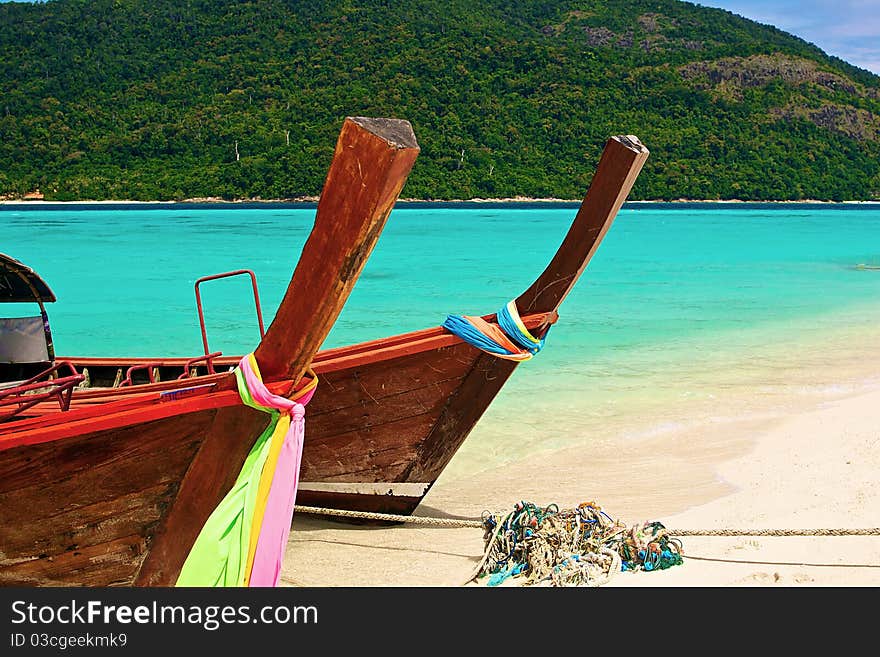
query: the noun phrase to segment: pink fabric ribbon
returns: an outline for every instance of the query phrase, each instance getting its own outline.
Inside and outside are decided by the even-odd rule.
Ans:
[[[255,402],[291,415],[291,423],[283,442],[270,488],[253,562],[249,583],[250,587],[273,587],[279,584],[282,563],[291,527],[299,476],[305,429],[305,406],[313,396],[314,388],[297,401],[290,400],[271,393],[248,366],[242,368],[249,390]]]

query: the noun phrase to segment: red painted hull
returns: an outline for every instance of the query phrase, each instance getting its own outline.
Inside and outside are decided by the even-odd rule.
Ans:
[[[253,440],[266,425],[267,416],[241,404],[228,373],[197,380],[151,384],[122,389],[77,391],[67,413],[46,402],[34,408],[34,416],[1,425],[0,434],[0,583],[7,585],[171,585],[200,527],[236,478]],[[503,363],[512,370],[514,362],[491,358],[439,328],[319,353],[312,364],[321,383],[309,404],[298,503],[351,509],[404,513],[413,511],[466,436],[466,430],[438,451],[431,439],[449,406],[469,378],[486,376],[485,364]],[[112,366],[111,361],[70,359],[82,367]],[[532,328],[546,322],[545,314],[524,318]],[[270,383],[271,390],[281,393],[291,382]]]

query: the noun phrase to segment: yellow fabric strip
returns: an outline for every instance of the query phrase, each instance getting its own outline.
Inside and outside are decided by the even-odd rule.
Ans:
[[[247,560],[244,582],[249,582],[258,540],[261,530],[269,493],[281,450],[291,422],[289,414],[282,414],[279,418],[271,438],[269,453],[264,465],[259,482],[254,512],[254,517],[251,527]]]
[[[524,338],[532,342],[536,345],[540,345],[540,340],[534,337],[526,327],[519,314],[518,311],[515,300],[508,301],[507,307],[509,314],[519,329]]]
[[[281,413],[271,437],[269,452],[262,470],[259,482],[250,534],[244,580],[245,586],[249,582],[256,552],[257,545],[261,531],[269,494],[283,444],[291,423],[291,419],[289,413]],[[313,379],[302,389],[298,391],[297,398],[301,397],[317,386],[318,379],[310,369]],[[254,373],[262,382],[262,376],[255,356],[251,352],[248,359]],[[262,406],[254,406],[263,410]]]

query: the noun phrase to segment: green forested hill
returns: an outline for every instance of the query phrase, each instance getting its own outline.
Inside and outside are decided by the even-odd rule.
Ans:
[[[411,120],[422,150],[402,196],[434,199],[520,196],[581,198],[605,140],[613,134],[636,134],[652,153],[630,199],[867,199],[880,197],[880,79],[786,33],[725,12],[674,0],[555,1],[527,0],[316,0],[308,1],[138,0],[58,0],[40,4],[0,3],[0,196],[16,197],[38,188],[48,200],[103,199],[288,198],[319,193],[343,118],[348,115],[391,116]]]

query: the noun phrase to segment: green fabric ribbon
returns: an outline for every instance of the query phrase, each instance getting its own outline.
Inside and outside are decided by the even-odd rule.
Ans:
[[[245,579],[250,539],[260,478],[269,453],[273,433],[280,416],[279,411],[261,406],[254,401],[248,389],[242,372],[239,366],[235,371],[239,394],[245,404],[270,415],[269,424],[257,439],[250,451],[234,485],[211,514],[198,536],[182,568],[176,583],[177,587],[232,587],[247,586]]]

